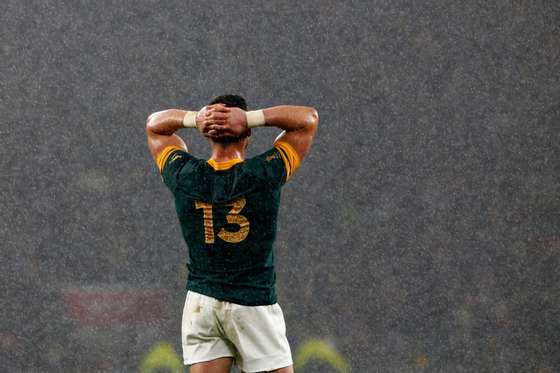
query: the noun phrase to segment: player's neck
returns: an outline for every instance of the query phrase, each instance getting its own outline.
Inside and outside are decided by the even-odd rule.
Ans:
[[[213,159],[217,162],[225,162],[234,159],[239,159],[243,160],[245,157],[245,149],[243,144],[238,144],[234,143],[225,145],[223,144],[212,143],[212,152],[211,159]]]

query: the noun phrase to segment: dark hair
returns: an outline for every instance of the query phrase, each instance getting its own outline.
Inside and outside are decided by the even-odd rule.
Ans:
[[[247,104],[245,99],[239,95],[227,94],[225,95],[221,95],[216,97],[209,102],[209,105],[220,103],[228,107],[236,107],[241,109],[247,112]],[[212,139],[212,141],[222,144],[228,144],[237,142],[242,139],[251,135],[251,131],[250,129],[239,137],[228,137],[217,139]]]
[[[241,109],[245,111],[247,111],[247,106],[246,101],[241,95],[225,94],[227,95],[223,95],[215,97],[209,104],[210,105],[218,103],[221,103],[228,107],[236,107]]]

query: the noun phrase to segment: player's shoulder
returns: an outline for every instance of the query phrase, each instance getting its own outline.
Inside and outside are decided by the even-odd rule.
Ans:
[[[267,167],[278,168],[283,173],[285,181],[289,180],[301,163],[298,155],[295,149],[288,142],[280,141],[276,141],[271,149],[270,149],[256,157],[254,162],[258,164],[259,162]]]
[[[253,157],[246,159],[242,167],[245,174],[252,178],[254,183],[269,187],[272,185],[277,186],[281,186],[286,179],[286,171],[281,151],[277,147],[273,147]]]
[[[166,147],[157,155],[156,159],[156,163],[159,170],[163,173],[165,169],[168,165],[173,163],[180,159],[184,158],[186,159],[192,157],[186,150],[174,145],[171,145]]]
[[[245,163],[250,164],[255,164],[274,161],[276,159],[281,159],[280,153],[278,151],[275,147],[272,147],[261,153],[245,160]]]
[[[287,142],[283,141],[275,141],[274,148],[278,150],[281,157],[286,168],[287,176],[288,180],[292,176],[296,169],[298,169],[301,163],[301,160],[297,152],[291,144]]]
[[[188,173],[192,173],[192,170],[197,169],[196,165],[201,162],[185,149],[175,146],[168,146],[158,155],[156,160],[157,166],[160,171],[163,180],[167,186],[173,190],[176,188],[180,175],[190,170]]]
[[[281,154],[277,148],[273,147],[261,153],[247,159],[243,163],[243,167],[246,171],[250,172],[259,173],[268,168],[273,168],[277,167],[282,164],[282,158]]]

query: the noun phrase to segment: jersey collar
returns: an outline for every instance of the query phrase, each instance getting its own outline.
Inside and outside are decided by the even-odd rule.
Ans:
[[[213,159],[209,159],[207,162],[215,171],[219,171],[226,170],[232,167],[236,164],[243,162],[243,160],[239,158],[235,158],[230,160],[222,162],[218,162]]]

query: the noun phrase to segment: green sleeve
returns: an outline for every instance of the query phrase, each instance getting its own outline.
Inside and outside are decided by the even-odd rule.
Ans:
[[[193,159],[193,156],[181,149],[173,147],[172,149],[166,149],[161,153],[163,153],[162,158],[158,164],[161,165],[161,176],[163,181],[170,190],[174,193],[177,186],[177,182],[178,176],[181,170],[189,160]]]

